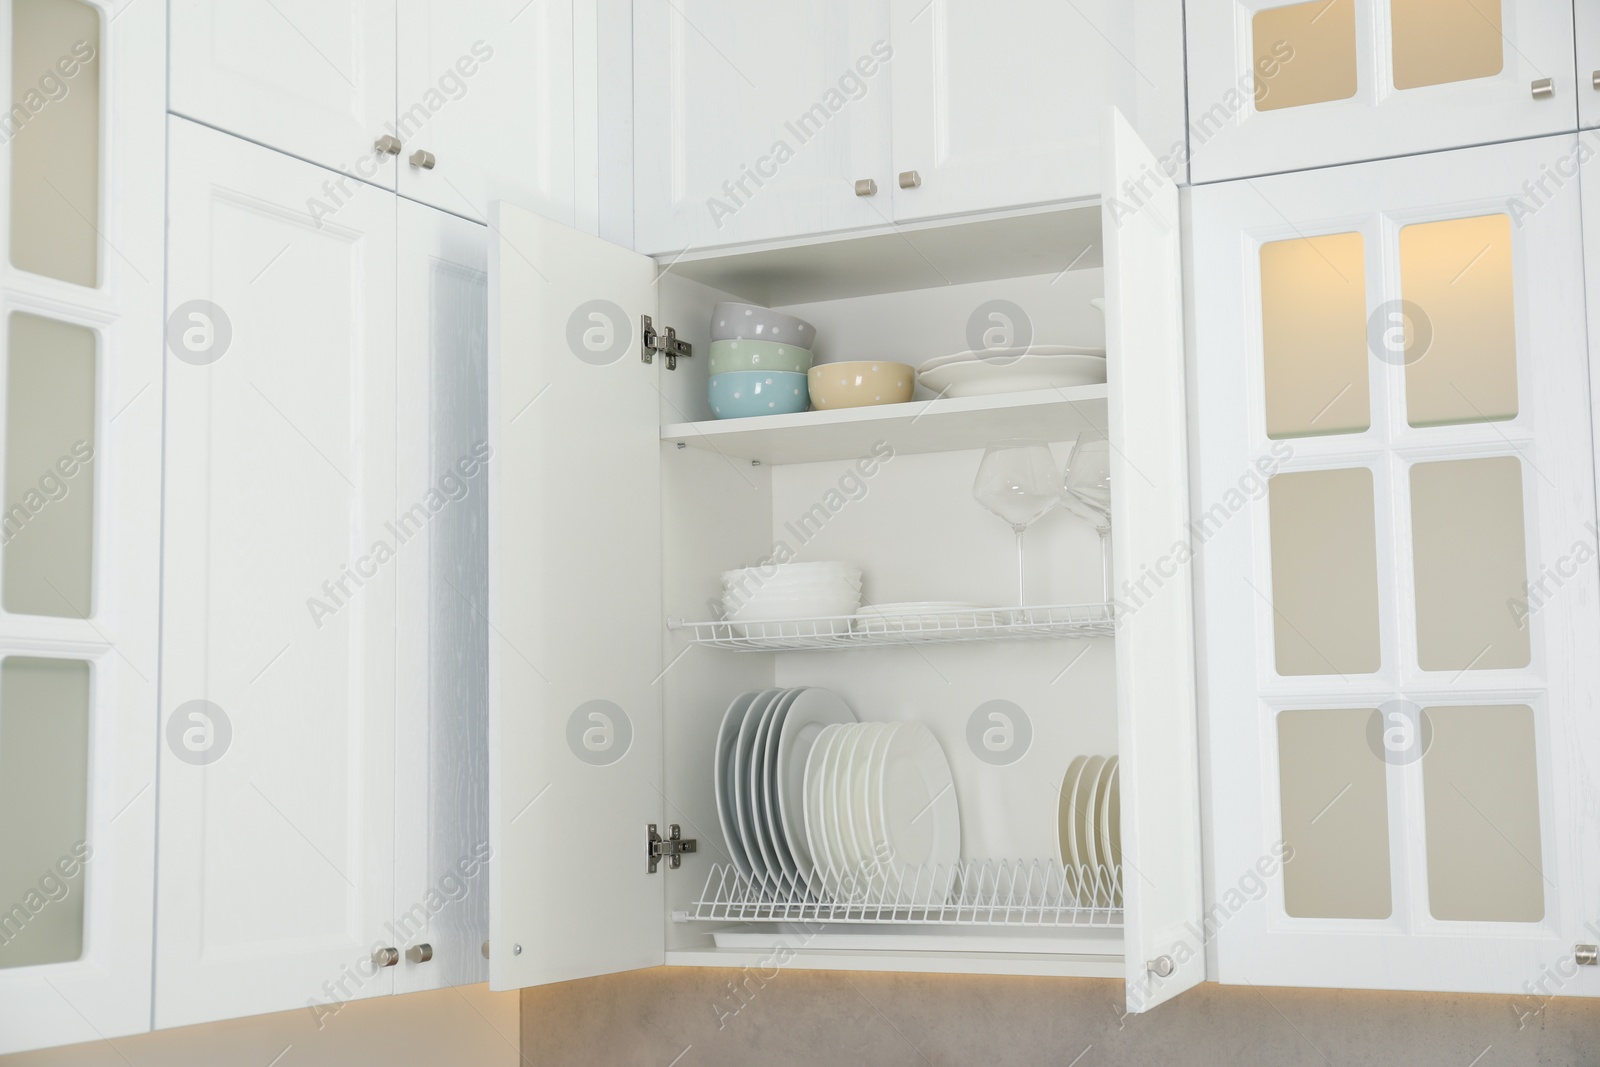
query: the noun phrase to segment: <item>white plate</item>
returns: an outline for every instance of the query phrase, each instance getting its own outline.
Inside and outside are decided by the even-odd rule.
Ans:
[[[861,857],[851,825],[851,805],[850,801],[852,778],[860,757],[870,744],[877,723],[859,723],[847,727],[847,736],[841,747],[835,768],[831,793],[832,803],[826,820],[837,859],[841,860],[831,887],[836,897],[858,900],[862,895]]]
[[[855,629],[866,632],[883,632],[900,631],[909,628],[951,628],[959,626],[993,626],[1009,620],[1009,615],[990,606],[952,602],[907,602],[864,606],[855,613]]]
[[[1096,877],[1099,863],[1094,831],[1095,815],[1095,800],[1098,794],[1099,782],[1107,761],[1102,756],[1092,756],[1079,781],[1074,798],[1074,824],[1081,864],[1088,869],[1088,875],[1091,880]]]
[[[1120,862],[1120,818],[1119,771],[1118,758],[1114,756],[1108,760],[1100,795],[1097,803],[1098,815],[1097,823],[1098,851],[1102,863],[1107,869],[1108,886],[1115,885],[1116,868]],[[1111,903],[1120,904],[1120,892]]]
[[[1106,352],[1104,348],[1087,347],[1067,345],[1032,345],[1026,348],[993,349],[978,351],[970,350],[934,358],[926,361],[917,368],[918,374],[955,363],[985,360],[997,362],[1013,361],[1024,356],[1034,357],[1079,355],[1105,358]]]
[[[871,828],[876,809],[876,799],[869,789],[874,765],[885,754],[885,744],[896,724],[872,723],[862,742],[857,748],[849,772],[847,787],[847,807],[843,823],[853,842],[854,856],[853,881],[858,894],[875,896],[883,881],[881,870],[883,855],[874,845],[874,834]]]
[[[937,866],[945,870],[959,861],[961,839],[960,814],[949,764],[935,736],[920,723],[906,723],[891,736],[885,758],[878,830],[886,844],[889,866],[897,881],[902,880],[907,867]],[[925,886],[918,891],[935,890],[936,886]]]
[[[778,751],[782,725],[796,700],[806,691],[804,687],[790,689],[776,702],[768,723],[764,726],[756,754],[760,761],[757,778],[759,798],[759,810],[766,837],[785,876],[784,886],[793,887],[799,884],[799,874],[792,850],[787,840],[787,833],[779,818],[777,799]]]
[[[733,791],[733,757],[742,723],[751,705],[762,695],[762,691],[752,691],[738,695],[726,710],[718,730],[714,758],[713,783],[718,815],[731,860],[738,871],[748,879],[753,873],[743,847],[737,824],[737,814]]]
[[[749,756],[749,766],[746,781],[749,826],[752,831],[757,852],[751,854],[752,866],[764,866],[769,880],[775,884],[784,875],[784,868],[778,856],[775,843],[770,836],[766,820],[764,790],[765,748],[771,724],[778,709],[789,698],[790,690],[784,689],[760,711]]]
[[[918,374],[922,385],[945,397],[965,397],[1106,383],[1106,359],[1102,356],[1077,355],[1047,356],[1025,355],[1010,363],[998,363],[980,359],[954,362]]]
[[[854,750],[861,743],[866,722],[843,726],[841,735],[831,754],[827,779],[823,785],[822,822],[832,863],[824,876],[824,883],[831,897],[840,898],[851,885],[855,866],[852,850],[853,840],[847,840],[840,819],[846,803],[844,785],[848,779],[848,770]]]
[[[750,868],[748,876],[756,880],[763,879],[767,873],[763,856],[754,831],[750,774],[752,766],[751,756],[762,714],[785,691],[777,688],[762,691],[747,711],[741,724],[732,757],[732,796],[736,818],[735,824]]]
[[[858,824],[858,832],[867,839],[873,866],[874,884],[886,891],[897,884],[889,843],[882,834],[882,812],[885,772],[893,735],[904,727],[904,723],[889,723],[875,747],[866,777],[865,802],[867,817],[865,824]]]
[[[1064,868],[1076,868],[1079,864],[1073,809],[1073,800],[1078,782],[1088,761],[1087,756],[1078,756],[1071,761],[1059,788],[1057,833],[1060,860]]]
[[[819,733],[806,761],[804,799],[805,823],[807,845],[812,857],[812,873],[817,884],[813,889],[820,888],[827,873],[837,865],[834,860],[825,826],[824,813],[828,782],[836,749],[848,724],[829,724]]]
[[[805,815],[805,795],[810,755],[827,725],[855,722],[855,714],[838,694],[823,688],[805,688],[790,706],[782,721],[777,750],[776,792],[779,816],[796,866],[803,877],[808,877],[817,863],[809,848],[810,834]]]

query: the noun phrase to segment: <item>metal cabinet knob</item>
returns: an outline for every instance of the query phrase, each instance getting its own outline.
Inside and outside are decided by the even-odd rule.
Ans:
[[[1552,77],[1534,80],[1531,84],[1531,94],[1536,99],[1543,99],[1553,97],[1555,91]]]
[[[1593,71],[1591,77],[1591,84],[1596,90],[1600,90],[1600,69]]]
[[[434,953],[430,944],[422,943],[408,947],[405,955],[408,962],[412,964],[421,964],[431,961]]]
[[[861,179],[855,182],[855,194],[859,197],[868,197],[875,196],[879,190],[875,179],[866,178],[868,179]]]
[[[1589,966],[1600,965],[1600,947],[1593,944],[1579,944],[1574,946],[1574,960],[1578,965]]]
[[[911,170],[899,173],[898,182],[901,189],[912,189],[919,188],[922,182],[919,172],[915,170]]]
[[[382,154],[397,155],[402,151],[402,141],[391,135],[383,135],[377,139],[374,145],[376,151]]]
[[[400,958],[399,950],[394,947],[385,947],[374,952],[372,959],[377,967],[382,968],[395,966]]]
[[[411,166],[426,170],[433,170],[436,164],[436,158],[434,154],[428,151],[419,149],[408,158]]]
[[[1175,970],[1174,962],[1170,956],[1163,955],[1147,963],[1147,970],[1160,978],[1166,978],[1171,976]]]

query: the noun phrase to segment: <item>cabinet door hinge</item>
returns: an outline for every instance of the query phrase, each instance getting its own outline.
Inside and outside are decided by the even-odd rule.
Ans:
[[[659,334],[654,327],[651,316],[645,314],[642,318],[642,361],[647,364],[652,363],[655,354],[660,353],[665,357],[667,370],[676,370],[678,357],[688,358],[693,356],[692,344],[677,337],[674,327],[667,326]]]
[[[647,833],[648,873],[656,873],[662,859],[666,859],[671,869],[678,869],[681,865],[682,854],[697,852],[697,840],[683,838],[679,824],[669,824],[669,836],[665,839],[660,836],[657,824],[648,824]]]

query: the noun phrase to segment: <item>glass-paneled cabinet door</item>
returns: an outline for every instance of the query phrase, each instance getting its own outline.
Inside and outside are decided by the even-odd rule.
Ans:
[[[1576,75],[1580,127],[1586,130],[1600,126],[1600,0],[1574,0]]]
[[[1549,134],[1576,129],[1576,96],[1573,73],[1573,12],[1570,5],[1538,0],[1227,0],[1190,6],[1187,25],[1191,176],[1198,183]]]
[[[114,1037],[149,1030],[154,864],[160,513],[165,7],[71,0],[13,0],[0,4],[0,62],[9,72],[9,93],[0,125],[0,413],[0,969],[0,1053]]]
[[[1600,941],[1600,809],[1588,769],[1600,758],[1595,502],[1575,135],[1210,186],[1193,192],[1195,334],[1200,475],[1193,533],[1200,552],[1212,826],[1208,925],[1223,982],[1576,995],[1600,993],[1600,969],[1578,966],[1583,946]],[[1534,196],[1529,178],[1561,174]]]

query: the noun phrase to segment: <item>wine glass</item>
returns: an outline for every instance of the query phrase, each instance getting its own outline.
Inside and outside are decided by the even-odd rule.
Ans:
[[[1001,441],[989,445],[980,462],[973,488],[973,496],[981,505],[1012,526],[1016,535],[1018,562],[1019,606],[1025,605],[1024,561],[1024,535],[1029,526],[1062,502],[1060,489],[1061,473],[1048,446],[1040,441]]]
[[[1103,598],[1108,603],[1111,598],[1111,569],[1109,549],[1109,539],[1111,528],[1111,481],[1110,470],[1111,450],[1109,441],[1099,433],[1087,431],[1079,434],[1069,454],[1064,482],[1063,501],[1068,509],[1094,526],[1101,537]]]

